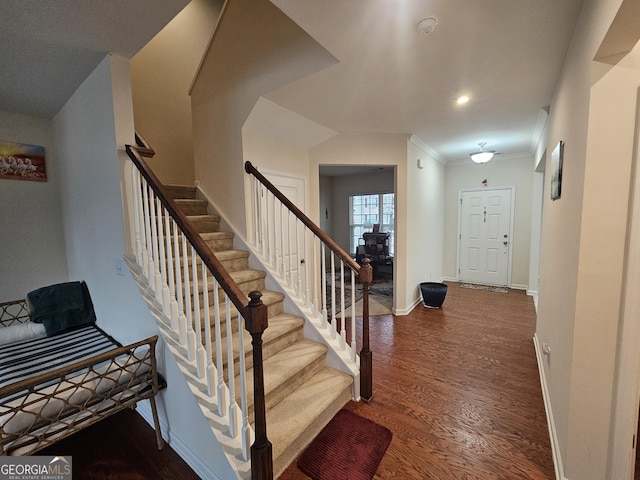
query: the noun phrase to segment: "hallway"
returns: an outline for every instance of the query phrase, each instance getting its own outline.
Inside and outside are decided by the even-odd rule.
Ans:
[[[535,330],[535,312],[532,300],[523,291],[513,290],[506,294],[459,288],[458,283],[451,283],[442,310],[426,309],[420,305],[406,317],[378,316],[371,319],[371,346],[374,362],[374,398],[371,404],[350,402],[347,408],[388,427],[394,436],[375,478],[386,479],[466,479],[553,479],[554,471],[548,431],[532,338]],[[306,479],[293,464],[280,478],[284,480]]]

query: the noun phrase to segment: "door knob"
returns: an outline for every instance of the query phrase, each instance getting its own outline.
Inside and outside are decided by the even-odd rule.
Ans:
[[[505,240],[504,242],[503,240],[503,244],[506,245],[509,243]]]

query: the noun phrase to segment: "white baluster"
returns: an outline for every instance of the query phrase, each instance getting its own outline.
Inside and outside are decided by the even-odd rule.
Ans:
[[[300,235],[299,228],[300,222],[294,215],[294,225],[295,239],[296,253],[297,263],[296,267],[297,275],[297,294],[302,300],[303,296],[303,285],[302,283],[303,277],[302,273],[303,263],[305,260],[302,254],[302,249],[300,243]]]
[[[251,222],[252,234],[253,246],[258,249],[259,243],[259,221],[258,206],[257,193],[258,185],[257,180],[254,176],[250,176],[251,213],[252,223]]]
[[[229,395],[228,409],[230,429],[230,436],[234,439],[238,433],[237,429],[238,413],[235,395],[235,373],[232,324],[230,309],[230,302],[229,298],[225,293],[225,312],[227,344],[227,363],[228,361],[227,372]],[[239,351],[239,356],[244,356],[244,352],[241,348]],[[243,331],[239,330],[237,335],[242,336]],[[238,345],[243,345],[240,341]]]
[[[292,266],[293,258],[293,244],[291,236],[291,215],[289,210],[287,210],[287,244],[288,256],[287,283],[290,288],[293,288],[293,264]]]
[[[217,370],[218,378],[217,382],[218,394],[218,413],[221,417],[225,414],[226,404],[227,400],[225,396],[224,386],[224,375],[222,351],[221,326],[220,321],[219,296],[219,285],[215,278],[213,278],[214,311],[215,331],[216,359]],[[232,345],[227,346],[232,349]],[[231,339],[227,339],[228,343]]]
[[[255,220],[254,224],[256,231],[255,235],[256,239],[256,250],[261,253],[262,245],[262,230],[261,220],[262,222],[260,207],[261,209],[261,201],[260,197],[261,193],[261,186],[256,182],[255,201],[254,205],[255,209]]]
[[[180,238],[182,235],[175,221],[173,221],[173,243],[175,278],[175,294],[177,298],[178,318],[177,316],[178,323],[176,331],[179,337],[180,344],[186,347],[186,320],[184,298],[184,294],[182,280],[183,271],[182,268],[180,249]],[[186,271],[188,276],[188,270],[184,270]]]
[[[309,268],[308,264],[309,260],[307,249],[308,235],[310,233],[306,226],[302,225],[303,231],[303,258],[304,262],[301,267],[302,269],[302,274],[304,290],[304,296],[305,306],[309,307],[311,302],[310,297],[309,282],[310,284],[309,275]]]
[[[311,279],[313,279],[313,295],[314,293],[313,307],[314,315],[318,315],[321,308],[318,302],[318,295],[319,287],[317,282],[319,277],[318,273],[318,256],[319,252],[317,247],[319,240],[318,236],[313,236],[312,240],[313,252],[313,271],[311,275]]]
[[[149,211],[152,236],[151,238],[152,242],[153,263],[154,267],[153,276],[153,283],[156,299],[162,306],[162,277],[160,271],[160,261],[158,239],[157,216],[155,197],[151,189],[149,187],[149,194],[150,196],[149,201],[150,213]]]
[[[340,277],[341,311],[340,316],[341,320],[340,322],[341,326],[340,337],[340,344],[343,349],[346,349],[346,329],[345,322],[346,324],[345,313],[345,293],[344,270],[344,262],[340,259]]]
[[[269,245],[270,249],[269,264],[273,266],[277,264],[276,249],[277,244],[276,240],[277,234],[277,229],[275,224],[276,212],[276,198],[272,195],[270,195],[271,203],[270,216],[268,224],[273,233],[269,235],[270,240]]]
[[[331,335],[335,340],[337,331],[336,320],[336,309],[335,288],[336,290],[335,281],[335,257],[333,252],[331,250],[330,254],[331,274]]]
[[[199,292],[198,278],[196,260],[196,252],[192,245],[191,250],[192,272],[193,311],[195,323],[194,327],[196,340],[196,364],[198,377],[202,379],[205,374],[205,362],[206,352],[204,351],[202,339],[202,324],[200,307]],[[205,288],[206,286],[206,277],[205,279]]]
[[[138,217],[138,223],[140,234],[139,241],[140,239],[140,251],[138,259],[138,263],[141,265],[143,273],[148,279],[148,264],[149,256],[148,251],[145,211],[144,212],[143,185],[143,180],[136,168],[137,175],[136,178],[136,194],[135,201],[137,205]]]
[[[260,228],[260,251],[262,256],[266,258],[267,239],[265,235],[265,226],[266,220],[263,214],[263,205],[265,201],[264,195],[265,189],[262,187],[259,194],[259,222]],[[267,208],[264,208],[265,213]]]
[[[139,209],[140,205],[139,200],[140,176],[139,172],[132,161],[131,164],[131,171],[132,193],[132,198],[131,196],[133,215],[135,246],[134,246],[137,263],[142,267],[143,258],[142,253],[141,228],[141,214]]]
[[[277,272],[279,272],[281,251],[282,243],[282,233],[280,227],[283,207],[282,202],[278,202],[278,211],[277,215],[274,211],[274,242],[275,254],[274,261],[272,265]]]
[[[184,278],[184,288],[186,321],[184,327],[186,335],[188,360],[194,361],[196,354],[196,341],[194,327],[192,301],[192,290],[190,286],[189,271],[189,257],[186,238],[182,233],[182,249]]]
[[[171,227],[174,223],[166,209],[165,210],[165,251],[167,260],[166,264],[168,288],[169,308],[172,331],[178,331],[178,304],[176,296],[176,288],[174,270],[174,258],[172,250],[171,234],[172,230]]]
[[[356,299],[355,301],[356,295],[355,274],[353,270],[350,270],[351,276],[351,293],[352,297],[351,302],[351,352],[351,359],[354,363],[356,360],[356,353],[357,349],[356,344],[356,305],[355,307]]]
[[[321,290],[322,312],[322,326],[326,329],[328,325],[327,295],[327,280],[326,257],[326,248],[324,242],[321,245]]]
[[[280,242],[283,246],[279,249],[282,251],[282,258],[280,258],[280,262],[282,265],[282,273],[281,278],[286,282],[288,277],[287,272],[287,257],[292,254],[289,250],[288,230],[288,224],[289,210],[285,208],[283,212],[280,212]]]
[[[163,239],[163,220],[166,212],[162,205],[159,197],[156,197],[156,205],[157,221],[158,235],[159,257],[160,272],[161,276],[162,299],[163,311],[169,318],[171,314],[170,305],[170,292],[168,284],[168,276],[167,271],[168,259],[165,250],[165,242]],[[168,232],[164,232],[164,236],[165,238]]]
[[[239,364],[241,399],[242,423],[242,440],[243,460],[247,461],[249,458],[252,432],[248,416],[247,394],[246,387],[246,371],[244,355],[244,341],[242,333],[244,330],[244,320],[238,311],[238,331],[240,332],[239,339],[239,350],[241,353],[239,357]]]
[[[149,188],[145,180],[143,180],[143,201],[145,229],[146,237],[147,255],[145,275],[155,293],[154,285],[155,275],[155,268],[153,258],[153,240],[151,224],[151,212],[150,206],[151,202],[149,198]]]
[[[205,342],[203,363],[206,367],[206,381],[208,394],[213,397],[215,390],[215,374],[212,362],[213,355],[211,337],[211,317],[209,305],[208,272],[206,265],[203,261],[201,264],[201,273],[203,281],[203,315]],[[212,282],[212,288],[215,302],[217,299],[217,283],[213,277]],[[219,314],[214,308],[214,318]]]

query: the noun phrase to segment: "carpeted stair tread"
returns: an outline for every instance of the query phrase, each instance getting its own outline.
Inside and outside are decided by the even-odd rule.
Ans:
[[[205,207],[209,204],[206,200],[194,198],[176,198],[175,201],[179,206],[186,205],[192,205],[205,206]]]
[[[248,293],[254,290],[264,290],[264,280],[266,276],[266,272],[260,270],[250,269],[245,269],[229,272],[227,272],[244,293],[248,295]],[[213,283],[211,280],[211,276],[208,276],[209,279],[207,283],[210,303],[213,303]],[[202,295],[204,289],[204,285],[199,271],[198,273],[198,292]],[[221,286],[218,284],[218,291],[222,298],[224,292]]]
[[[326,358],[327,346],[304,338],[304,318],[284,312],[284,293],[265,289],[266,272],[249,268],[249,252],[234,249],[234,233],[219,231],[221,217],[209,213],[207,200],[200,200],[197,187],[186,185],[164,185],[165,189],[211,249],[232,278],[247,296],[251,290],[260,290],[269,316],[269,326],[262,336],[263,343],[265,404],[267,411],[268,436],[273,445],[274,473],[276,479],[333,417],[352,397],[353,377],[327,366]],[[253,419],[253,379],[251,335],[244,329],[238,333],[238,312],[234,304],[229,304],[234,357],[233,361],[237,374],[239,334],[243,334],[246,367],[246,394],[249,419]],[[224,376],[227,380],[227,335],[224,294],[219,294],[220,322]],[[193,376],[192,392],[204,392],[200,381]],[[214,303],[213,283],[208,281],[210,312]],[[204,312],[202,289],[204,282],[200,281],[199,305],[202,319]],[[193,289],[191,252],[189,247],[187,263]],[[201,259],[196,261],[198,278],[202,276]],[[235,393],[239,395],[239,376],[235,376]],[[215,325],[211,324],[211,337],[215,340]],[[182,253],[182,237],[177,250]],[[201,322],[202,334],[206,330]],[[172,241],[170,249],[175,248]]]
[[[242,250],[231,250],[215,251],[213,252],[216,257],[223,265],[227,266],[227,270],[248,270],[248,264],[249,252]],[[192,258],[189,254],[187,261],[187,264],[191,269],[192,265]],[[198,256],[196,259],[196,266],[200,268],[202,261]],[[236,265],[238,264],[244,265],[243,267],[230,269],[228,265]]]
[[[213,252],[216,252],[224,250],[233,249],[233,244],[234,234],[230,232],[218,231],[213,232],[200,232],[200,235],[203,239],[209,246]]]
[[[173,199],[188,198],[195,198],[196,194],[196,187],[187,185],[167,184],[163,186],[165,190]]]
[[[264,359],[264,380],[265,402],[267,410],[278,403],[321,369],[324,368],[327,349],[325,345],[307,339],[303,339]],[[253,416],[253,368],[247,369],[246,379],[247,403],[251,417]]]
[[[207,210],[208,203],[206,200],[187,198],[176,198],[174,200],[183,213],[188,216],[197,215],[205,215],[208,213]]]
[[[274,478],[278,476],[306,447],[333,417],[351,398],[351,386],[354,380],[351,376],[329,367],[325,367],[308,380],[278,404],[267,411],[268,437],[273,446],[274,472]]]
[[[215,255],[221,262],[234,259],[243,258],[249,258],[249,252],[245,250],[238,250],[230,249],[232,250],[227,250],[216,252],[215,251]]]
[[[190,221],[194,223],[199,222],[206,222],[204,221],[213,222],[219,222],[220,220],[220,216],[216,215],[206,214],[204,215],[187,215],[187,217]]]
[[[303,338],[303,332],[304,320],[300,317],[286,313],[282,313],[268,319],[269,325],[262,336],[263,344],[263,356],[266,358],[285,348],[291,344]],[[245,366],[252,366],[252,338],[249,332],[244,329],[243,334],[245,358]],[[225,326],[221,326],[221,334],[223,347],[222,352],[223,363],[225,370],[228,363],[227,332]],[[239,351],[238,347],[239,341],[237,332],[234,332],[232,340],[234,356],[234,363],[237,369],[238,363]],[[215,334],[212,328],[212,341]]]
[[[205,241],[212,240],[217,240],[222,239],[233,238],[234,234],[230,232],[222,231],[218,231],[216,232],[201,232],[200,235]]]
[[[262,295],[261,299],[263,304],[267,305],[269,317],[270,318],[283,312],[283,308],[284,293],[267,290],[262,290]],[[231,302],[230,307],[230,314],[231,318],[234,322],[234,326],[233,331],[237,331],[237,323],[236,323],[238,312],[236,307]],[[222,300],[220,303],[220,309],[224,312],[225,305]],[[203,319],[204,314],[204,310],[201,305],[200,314]],[[223,328],[226,329],[224,315],[222,321]],[[204,326],[201,330],[204,331]]]
[[[220,217],[217,215],[188,215],[187,218],[191,223],[195,229],[198,233],[211,232],[217,231],[219,227]]]

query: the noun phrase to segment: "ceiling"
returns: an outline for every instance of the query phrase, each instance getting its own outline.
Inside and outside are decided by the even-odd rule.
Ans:
[[[319,124],[339,132],[377,132],[414,134],[432,149],[431,153],[443,161],[451,163],[468,161],[470,152],[478,150],[478,142],[487,142],[487,148],[502,152],[501,158],[533,154],[546,118],[545,107],[549,106],[582,3],[578,0],[271,0],[277,6],[338,59],[339,63],[267,94],[269,100]],[[437,26],[433,32],[426,34],[417,31],[416,24],[427,16],[437,18]],[[467,94],[471,100],[464,106],[457,105],[456,98]]]
[[[336,64],[267,94],[269,101],[330,131],[402,133],[416,135],[436,157],[446,162],[468,161],[468,153],[477,149],[478,142],[487,142],[487,148],[502,152],[501,158],[532,154],[546,119],[544,108],[549,105],[581,5],[579,0],[271,0],[340,61]],[[188,0],[77,0],[55,1],[29,0],[1,0],[0,5],[0,66],[0,110],[47,118],[52,118],[108,52],[130,58],[187,4]],[[417,32],[416,23],[427,16],[437,18],[436,30],[427,34]],[[464,93],[472,99],[462,107],[455,100]]]
[[[99,0],[1,0],[0,5],[0,30],[2,37],[0,44],[0,111],[4,111],[45,118],[52,118],[106,55],[112,53],[130,58],[147,43],[187,4],[189,0],[111,0],[107,1]]]

